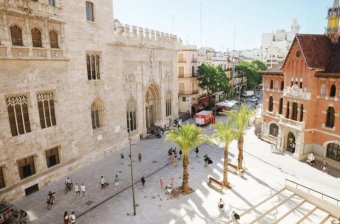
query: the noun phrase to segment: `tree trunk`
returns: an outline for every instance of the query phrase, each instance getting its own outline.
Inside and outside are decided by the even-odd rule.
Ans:
[[[238,139],[238,151],[239,149],[238,158],[238,170],[242,170],[243,158],[243,144],[244,140],[243,138],[243,134],[241,134]]]
[[[188,170],[189,164],[189,154],[184,154],[183,157],[183,174],[182,189],[184,193],[191,193],[192,191],[190,187],[189,186],[189,174]]]
[[[226,145],[224,149],[224,163],[223,178],[223,186],[229,188],[230,188],[230,185],[228,181],[228,156],[229,152],[228,145]]]

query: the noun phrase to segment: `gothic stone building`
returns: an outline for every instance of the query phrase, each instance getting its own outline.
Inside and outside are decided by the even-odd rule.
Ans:
[[[126,145],[128,141],[127,130],[131,130],[132,137],[135,141],[147,133],[147,127],[152,124],[167,125],[177,117],[178,93],[176,60],[177,50],[181,44],[177,37],[147,29],[122,24],[117,20],[112,19],[112,0],[65,1],[51,0],[0,0],[0,198],[11,202],[47,186],[56,179],[61,178],[79,168],[85,166]]]
[[[278,151],[288,151],[297,159],[302,160],[306,158],[308,153],[313,152],[318,160],[326,160],[330,166],[340,168],[340,122],[339,118],[340,104],[340,51],[339,24],[340,12],[339,1],[335,0],[333,7],[328,10],[328,26],[326,35],[301,34],[296,35],[288,54],[283,64],[279,68],[275,68],[263,73],[263,80],[264,84],[263,91],[263,115],[264,119],[263,130],[263,138],[274,143]]]

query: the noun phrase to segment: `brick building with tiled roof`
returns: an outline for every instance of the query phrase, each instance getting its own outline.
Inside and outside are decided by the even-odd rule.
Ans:
[[[326,160],[330,166],[340,167],[340,64],[340,45],[338,29],[339,23],[340,8],[336,0],[333,7],[328,10],[328,27],[326,35],[302,34],[296,35],[288,54],[280,68],[274,68],[263,73],[263,122],[262,137],[276,145],[276,150],[290,152],[296,159],[303,160],[306,158],[308,153],[313,152],[317,159],[322,160]]]

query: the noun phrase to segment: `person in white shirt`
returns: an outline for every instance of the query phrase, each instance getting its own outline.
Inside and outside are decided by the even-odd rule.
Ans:
[[[83,182],[80,187],[80,191],[82,195],[83,199],[85,196],[86,188]]]
[[[74,188],[76,195],[76,196],[80,195],[80,193],[78,183],[76,183],[74,187]]]
[[[103,176],[101,176],[100,182],[102,189],[103,189],[109,185],[109,184],[105,182],[105,180]]]
[[[72,213],[69,217],[69,221],[71,224],[75,224],[76,222],[76,218],[75,213],[73,210]]]

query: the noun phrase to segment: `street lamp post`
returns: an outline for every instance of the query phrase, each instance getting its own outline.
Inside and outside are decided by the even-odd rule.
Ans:
[[[134,186],[133,169],[133,160],[132,151],[131,136],[130,129],[131,131],[130,127],[128,129],[129,150],[130,152],[130,170],[131,174],[132,190],[133,207],[133,215],[136,215],[136,210],[135,197]],[[131,122],[131,118],[129,113],[128,117],[129,115],[129,126],[130,126]]]

